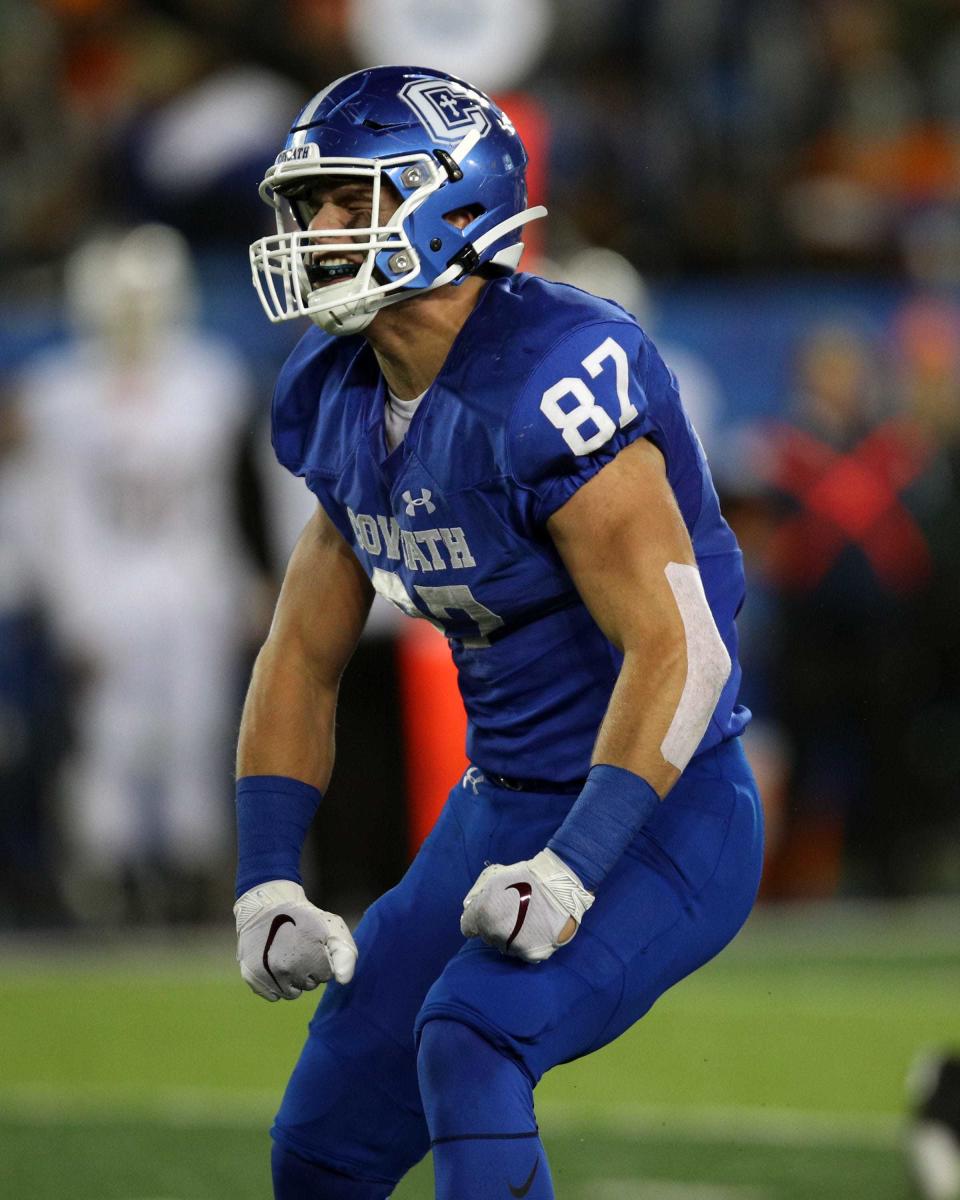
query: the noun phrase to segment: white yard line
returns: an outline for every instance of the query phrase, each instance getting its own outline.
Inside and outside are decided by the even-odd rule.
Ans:
[[[880,1114],[822,1113],[797,1110],[735,1108],[731,1107],[702,1109],[617,1105],[602,1113],[587,1112],[573,1103],[543,1100],[538,1106],[538,1115],[545,1137],[587,1127],[635,1139],[658,1140],[690,1136],[703,1140],[787,1146],[831,1145],[893,1148],[899,1144],[903,1121],[896,1116]],[[280,1092],[192,1087],[159,1087],[147,1096],[138,1088],[41,1085],[0,1086],[0,1117],[11,1120],[65,1122],[144,1120],[182,1127],[264,1128],[270,1122],[280,1100]]]
[[[755,1188],[703,1183],[680,1183],[648,1178],[627,1179],[599,1179],[580,1189],[584,1200],[768,1200],[770,1193]]]
[[[76,1086],[32,1084],[0,1088],[0,1117],[10,1120],[77,1123],[128,1121],[135,1123],[141,1120],[181,1127],[262,1128],[269,1124],[280,1100],[280,1091],[235,1090],[197,1087],[157,1087],[147,1094],[139,1087]]]
[[[960,898],[949,897],[900,901],[831,901],[760,905],[720,961],[802,961],[824,955],[895,962],[901,959],[944,958],[959,960],[956,933],[960,912]],[[159,927],[106,938],[88,933],[44,932],[0,932],[5,978],[61,971],[66,963],[75,974],[100,973],[111,964],[148,974],[180,973],[188,983],[201,971],[204,980],[236,979],[232,925],[227,920],[182,931]],[[348,923],[352,928],[356,918],[350,915]]]
[[[830,1145],[886,1148],[898,1146],[903,1123],[901,1117],[885,1114],[812,1112],[801,1110],[736,1107],[697,1108],[630,1105],[618,1105],[597,1116],[565,1102],[544,1101],[537,1106],[539,1122],[548,1138],[551,1129],[594,1127],[631,1138],[665,1139],[690,1136],[704,1140],[788,1146]]]

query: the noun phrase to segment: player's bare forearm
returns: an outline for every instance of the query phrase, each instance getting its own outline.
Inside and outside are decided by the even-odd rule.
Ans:
[[[335,707],[340,677],[358,640],[369,609],[372,591],[354,556],[320,508],[305,528],[291,557],[269,635],[258,656],[244,707],[237,754],[237,775],[280,775],[297,779],[325,791],[333,768]]]
[[[691,666],[687,658],[687,639],[675,582],[675,572],[695,572],[695,559],[688,534],[667,479],[662,455],[649,441],[640,440],[623,450],[549,519],[550,533],[584,601],[606,636],[625,653],[623,663],[595,744],[593,762],[623,767],[644,778],[662,797],[676,781],[681,771],[663,750],[669,730],[673,727]]]
[[[244,706],[237,751],[237,776],[262,775],[282,775],[301,780],[325,792],[332,771],[334,754],[334,723],[337,689],[312,677],[302,658],[290,654],[268,639],[257,658]]]
[[[654,646],[627,652],[594,747],[592,762],[624,767],[647,780],[660,796],[664,796],[679,778],[680,771],[664,758],[661,747],[682,691],[686,667],[685,649],[682,640],[678,647],[674,638],[666,635]]]

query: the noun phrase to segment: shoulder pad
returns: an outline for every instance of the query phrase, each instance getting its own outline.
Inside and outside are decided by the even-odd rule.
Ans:
[[[579,326],[552,345],[529,376],[512,415],[509,438],[512,475],[518,483],[536,493],[539,500],[539,517],[542,522],[625,446],[643,435],[656,437],[657,429],[650,412],[650,390],[671,386],[672,380],[640,327],[625,314],[620,321],[596,320]]]
[[[272,410],[272,442],[278,461],[295,475],[304,475],[306,468],[305,461],[317,420],[321,393],[324,381],[336,363],[343,342],[356,343],[359,339],[337,339],[316,328],[310,328],[301,338],[282,367],[274,391]]]

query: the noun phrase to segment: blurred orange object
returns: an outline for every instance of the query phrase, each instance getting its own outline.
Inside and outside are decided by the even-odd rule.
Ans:
[[[529,161],[526,173],[529,206],[547,203],[550,127],[546,110],[530,95],[518,92],[495,96],[496,101],[510,117],[527,151]],[[535,270],[544,248],[544,233],[541,222],[534,222],[523,229],[523,239],[526,249],[521,269],[529,271]]]
[[[465,751],[466,717],[457,686],[457,675],[446,639],[426,621],[406,621],[398,639],[398,658],[404,739],[408,804],[408,848],[412,857],[432,828],[451,788],[468,765]]]

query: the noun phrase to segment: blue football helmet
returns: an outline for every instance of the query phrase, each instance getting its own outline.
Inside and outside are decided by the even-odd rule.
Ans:
[[[508,117],[486,94],[443,72],[404,66],[381,66],[352,73],[333,82],[310,101],[296,119],[283,148],[260,185],[260,196],[275,209],[278,233],[256,240],[250,248],[254,285],[271,322],[306,315],[331,334],[354,334],[364,329],[380,309],[422,292],[460,281],[483,266],[507,273],[515,271],[522,253],[521,226],[546,214],[545,207],[526,208],[525,149]],[[356,180],[372,183],[370,225],[311,229],[310,222],[317,210],[310,200],[318,184]],[[400,202],[390,217],[380,222],[380,196],[386,179]],[[460,229],[445,216],[465,209],[468,223]]]

